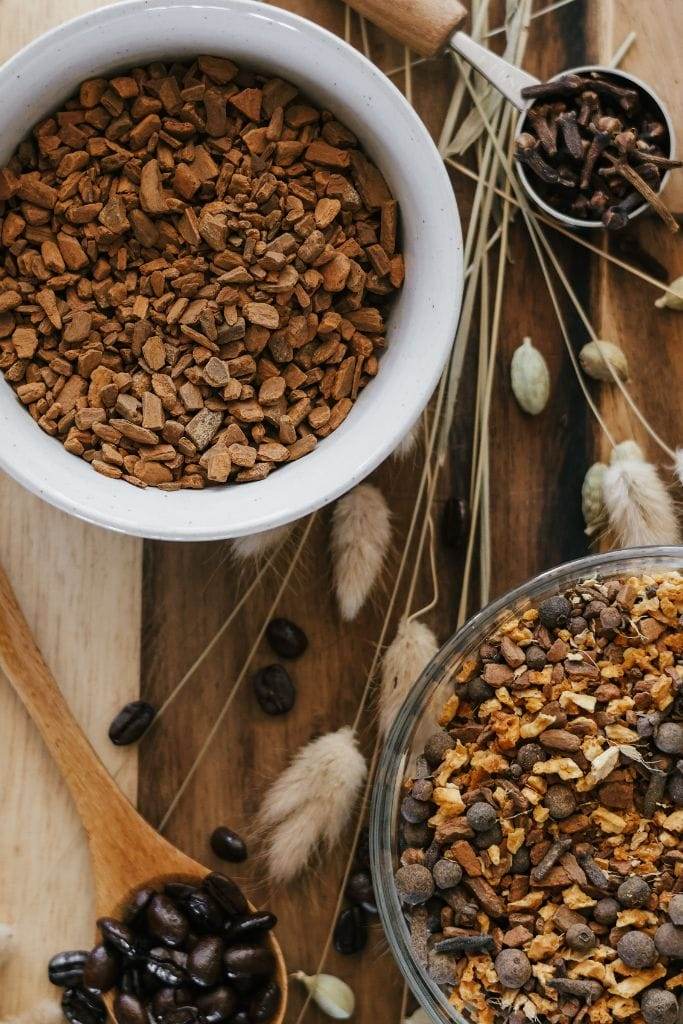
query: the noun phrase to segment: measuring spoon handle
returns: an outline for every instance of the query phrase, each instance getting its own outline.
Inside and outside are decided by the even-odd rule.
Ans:
[[[38,729],[70,790],[91,843],[106,842],[135,812],[113,781],[74,718],[58,686],[38,648],[4,570],[0,566],[0,666]]]
[[[388,34],[423,56],[433,56],[446,48],[450,37],[467,16],[467,9],[457,0],[349,0],[350,5],[360,14],[382,29]]]

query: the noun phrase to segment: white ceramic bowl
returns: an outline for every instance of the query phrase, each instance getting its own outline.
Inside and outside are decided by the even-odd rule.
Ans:
[[[425,407],[448,356],[458,318],[463,281],[461,231],[453,193],[443,164],[422,122],[392,83],[359,53],[332,34],[297,16],[250,0],[133,0],[97,10],[67,23],[35,40],[0,69],[0,163],[5,163],[29,128],[68,97],[83,79],[160,59],[191,58],[203,53],[230,56],[240,65],[287,78],[349,125],[385,175],[401,209],[407,281],[389,318],[387,347],[376,379],[363,391],[346,421],[308,456],[252,484],[173,492],[143,490],[103,477],[40,430],[18,402],[6,381],[0,381],[0,466],[24,486],[65,511],[108,528],[132,534],[170,540],[220,539],[259,532],[297,519],[346,492],[388,456]]]

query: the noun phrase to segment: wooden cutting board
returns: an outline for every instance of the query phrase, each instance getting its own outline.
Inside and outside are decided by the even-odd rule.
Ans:
[[[139,694],[158,704],[205,647],[254,573],[234,567],[225,544],[177,545],[141,542],[106,533],[63,516],[4,479],[0,479],[0,554],[43,651],[76,714],[109,767],[151,822],[158,823],[223,703],[277,588],[282,561],[214,648],[155,734],[137,750],[112,748],[105,731],[116,708]],[[501,347],[490,425],[494,595],[553,564],[587,552],[578,496],[586,466],[607,452],[576,385],[523,225],[514,225]],[[387,587],[351,627],[340,625],[331,596],[328,544],[329,513],[317,517],[310,543],[278,610],[303,625],[311,641],[308,653],[293,669],[299,693],[296,708],[284,719],[269,719],[258,710],[247,684],[241,688],[206,758],[169,823],[166,835],[191,855],[219,866],[208,851],[207,836],[215,824],[228,823],[247,835],[264,790],[301,743],[352,720],[384,614]],[[7,686],[0,686],[0,920],[14,923],[18,942],[9,964],[0,970],[0,1019],[17,1013],[53,991],[45,976],[45,960],[57,949],[87,945],[93,936],[89,872],[83,838],[68,797],[32,728]],[[683,441],[682,365],[683,315],[653,310],[655,290],[553,235],[557,252],[601,336],[621,341],[633,369],[632,394],[670,445]],[[656,10],[635,0],[576,0],[532,23],[526,66],[540,77],[588,61],[608,59],[631,28],[638,36],[623,66],[647,79],[668,100],[680,133],[683,129],[683,94],[678,44],[683,28],[683,8],[678,0],[658,0]],[[280,916],[280,936],[290,968],[314,971],[330,922],[343,860],[340,852],[287,890],[268,891],[258,855],[235,872],[254,898],[268,902]],[[379,926],[372,927],[370,946],[361,957],[330,956],[327,969],[345,978],[357,992],[357,1021],[399,1021],[402,988]],[[506,374],[511,352],[528,333],[549,357],[554,393],[548,410],[539,419],[524,418],[510,397]],[[5,0],[0,5],[0,57],[4,58],[40,32],[65,19],[101,5],[95,0]],[[471,345],[452,440],[451,458],[438,490],[438,510],[448,496],[468,494],[475,362]],[[412,101],[434,135],[438,135],[456,75],[448,57],[415,66]],[[405,533],[419,471],[418,454],[404,466],[384,466],[374,476],[393,510],[397,544]],[[442,641],[453,631],[464,552],[437,545],[440,605],[429,621]],[[594,394],[618,441],[634,435],[654,458],[661,459],[615,392],[596,388]],[[675,277],[683,272],[683,245],[650,220],[639,223],[638,234]],[[337,0],[293,0],[285,5],[343,34],[344,8]],[[403,63],[403,49],[370,28],[367,39],[371,57],[389,72]],[[471,182],[452,176],[465,220],[471,203]],[[668,193],[671,206],[683,210],[683,177]],[[572,315],[567,319],[578,348],[586,339]],[[274,659],[264,646],[253,661],[254,668]],[[374,724],[367,714],[362,738],[370,746]],[[426,566],[418,598],[431,596]],[[360,47],[363,41],[354,15],[352,41]],[[385,578],[389,581],[399,559],[394,552]],[[300,997],[294,994],[289,1020],[295,1019]],[[499,22],[499,3],[493,3],[491,25]],[[312,1007],[308,1020],[325,1019]]]

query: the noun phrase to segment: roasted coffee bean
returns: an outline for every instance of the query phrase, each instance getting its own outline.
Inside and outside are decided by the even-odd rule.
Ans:
[[[198,1020],[199,1016],[197,1008],[192,1005],[187,1005],[172,1010],[165,1014],[163,1020],[163,1024],[195,1024]]]
[[[272,1019],[279,1007],[281,998],[281,994],[279,986],[276,981],[272,981],[251,1001],[248,1012],[249,1020],[254,1024],[265,1024]]]
[[[208,993],[197,996],[197,1007],[205,1024],[220,1024],[232,1018],[237,1002],[234,992],[226,986],[221,986]]]
[[[227,876],[214,872],[207,876],[203,883],[203,887],[220,906],[232,916],[240,916],[248,913],[248,904],[242,892],[235,882]]]
[[[193,892],[182,902],[182,906],[193,928],[201,932],[221,932],[225,922],[223,911],[214,898],[204,891],[199,889]]]
[[[106,992],[114,986],[118,981],[121,969],[120,957],[117,953],[103,943],[94,947],[87,957],[83,967],[83,985],[88,989],[94,992],[101,993]]]
[[[275,618],[269,622],[266,631],[266,637],[270,645],[278,656],[288,659],[295,659],[301,656],[307,648],[308,642],[306,635],[300,627],[286,618]]]
[[[130,967],[123,972],[120,984],[120,991],[125,994],[140,996],[144,994],[143,973],[139,967]]]
[[[153,996],[151,1005],[153,1014],[157,1019],[163,1018],[165,1014],[175,1009],[180,1006],[188,1005],[192,998],[192,994],[190,990],[184,986],[173,988],[167,987],[157,990]]]
[[[178,987],[184,984],[187,980],[186,972],[180,967],[176,965],[171,961],[158,959],[155,957],[149,957],[145,962],[145,970],[150,976],[168,987]]]
[[[333,940],[336,951],[344,955],[350,955],[360,952],[366,947],[368,937],[365,911],[359,906],[355,905],[342,910],[335,927]]]
[[[231,1019],[230,1024],[250,1024],[248,1009],[242,1008],[235,1013]]]
[[[96,922],[106,943],[121,953],[126,957],[132,957],[136,954],[137,950],[134,933],[128,926],[117,920],[112,918],[101,918]]]
[[[111,741],[116,745],[129,745],[139,740],[150,726],[156,714],[156,708],[144,701],[135,701],[127,704],[121,709],[111,723],[108,734]]]
[[[151,934],[157,938],[165,945],[171,947],[178,947],[186,940],[189,929],[188,920],[181,912],[170,897],[158,894],[152,898],[147,906],[145,914],[147,926]]]
[[[181,903],[193,893],[198,891],[200,887],[178,882],[170,882],[165,884],[163,893],[177,903]]]
[[[105,1006],[101,999],[97,996],[79,988],[67,988],[64,992],[61,1003],[62,1012],[70,1024],[105,1024],[107,1013]]]
[[[190,979],[198,985],[208,988],[217,984],[222,974],[224,947],[222,940],[215,936],[208,936],[199,940],[189,955],[187,963],[187,972]]]
[[[83,969],[88,953],[82,950],[66,951],[57,954],[50,959],[48,966],[48,978],[53,985],[63,987],[79,985],[82,980]]]
[[[256,698],[262,710],[269,715],[279,715],[289,712],[295,704],[296,696],[296,689],[287,671],[282,665],[272,664],[257,671],[252,678],[252,684]]]
[[[147,1013],[142,1002],[136,996],[127,994],[118,994],[115,998],[113,1006],[114,1015],[118,1024],[148,1024],[148,1020]]]
[[[131,898],[124,912],[123,918],[124,924],[134,928],[139,922],[141,917],[149,902],[155,894],[155,890],[148,887],[136,891]]]
[[[239,834],[226,826],[219,826],[212,833],[210,839],[210,845],[215,855],[224,860],[237,863],[242,862],[247,859],[247,848],[245,842]]]
[[[225,953],[224,958],[225,976],[228,981],[253,980],[270,978],[275,970],[275,959],[273,953],[265,947],[249,946],[229,948]]]
[[[252,936],[264,933],[272,929],[277,923],[277,916],[265,911],[260,911],[234,918],[226,928],[226,939],[231,943],[236,943]]]

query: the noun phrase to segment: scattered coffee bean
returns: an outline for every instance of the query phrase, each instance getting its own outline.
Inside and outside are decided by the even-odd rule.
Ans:
[[[343,955],[351,955],[362,951],[366,946],[368,938],[366,916],[361,906],[353,905],[342,910],[335,926],[333,940],[336,951]]]
[[[463,874],[461,866],[456,861],[445,859],[440,859],[434,866],[432,873],[434,881],[437,887],[442,890],[450,889],[460,884]]]
[[[247,850],[245,842],[239,834],[226,826],[219,826],[212,833],[210,839],[210,845],[215,855],[224,860],[236,863],[241,862],[247,859]]]
[[[150,887],[146,887],[136,891],[129,901],[125,909],[123,917],[123,923],[132,928],[137,926],[149,902],[155,894],[155,890]]]
[[[225,931],[227,941],[231,944],[244,941],[253,936],[262,936],[277,925],[277,919],[275,915],[267,911],[258,911],[241,916],[234,917]]]
[[[120,971],[120,956],[105,944],[100,944],[95,946],[86,958],[83,968],[83,984],[86,988],[101,994],[108,991],[116,984]]]
[[[266,637],[268,642],[278,656],[288,659],[296,659],[304,653],[308,645],[308,640],[303,630],[296,624],[285,618],[275,618],[269,622],[266,631]]]
[[[644,932],[630,931],[621,937],[617,943],[616,949],[619,956],[626,966],[638,970],[644,970],[653,966],[657,959],[658,954],[653,939]]]
[[[75,951],[65,951],[57,954],[50,959],[48,966],[48,973],[49,981],[54,985],[61,987],[69,987],[79,984],[82,980],[84,965],[89,953],[80,949]]]
[[[548,629],[555,630],[567,628],[571,617],[572,607],[569,601],[563,596],[559,595],[548,598],[540,603],[538,609],[541,622]]]
[[[485,832],[493,827],[497,820],[497,812],[491,805],[485,802],[479,802],[471,805],[466,812],[466,819],[471,828],[476,832]]]
[[[520,949],[503,949],[496,957],[494,962],[495,970],[500,982],[505,988],[518,989],[525,985],[531,976],[532,972],[531,964],[526,954]]]
[[[569,926],[565,933],[565,941],[568,947],[573,950],[579,952],[586,952],[594,947],[597,941],[594,933],[588,924],[575,923]]]
[[[293,682],[285,668],[278,664],[272,664],[257,671],[252,678],[252,684],[256,698],[261,708],[266,714],[273,715],[285,714],[293,708],[296,700],[296,690]]]
[[[421,864],[411,864],[398,869],[395,875],[395,881],[398,892],[404,903],[412,906],[424,903],[434,894],[434,882],[431,872]]]
[[[144,701],[135,701],[127,704],[121,709],[111,723],[108,732],[110,740],[117,745],[129,745],[139,740],[150,726],[156,714],[156,709],[150,704]]]
[[[647,882],[639,877],[635,876],[626,880],[618,887],[616,895],[619,902],[622,906],[629,908],[640,908],[645,906],[649,899],[651,891]]]
[[[679,1019],[679,1013],[678,1002],[675,995],[671,992],[663,989],[649,989],[643,995],[641,1001],[641,1010],[646,1024],[675,1024]]]
[[[616,924],[618,914],[620,910],[620,906],[615,899],[607,897],[598,901],[593,911],[593,916],[596,922],[610,927]]]
[[[233,880],[226,876],[213,872],[203,881],[203,887],[214,900],[229,914],[233,916],[240,916],[248,913],[248,904],[241,890]]]
[[[446,732],[442,729],[428,738],[424,748],[424,756],[430,768],[436,768],[441,762],[448,750],[455,748],[457,742]]]
[[[61,1002],[62,1011],[69,1024],[105,1024],[107,1017],[106,1007],[99,997],[80,988],[66,988],[63,994]]]

